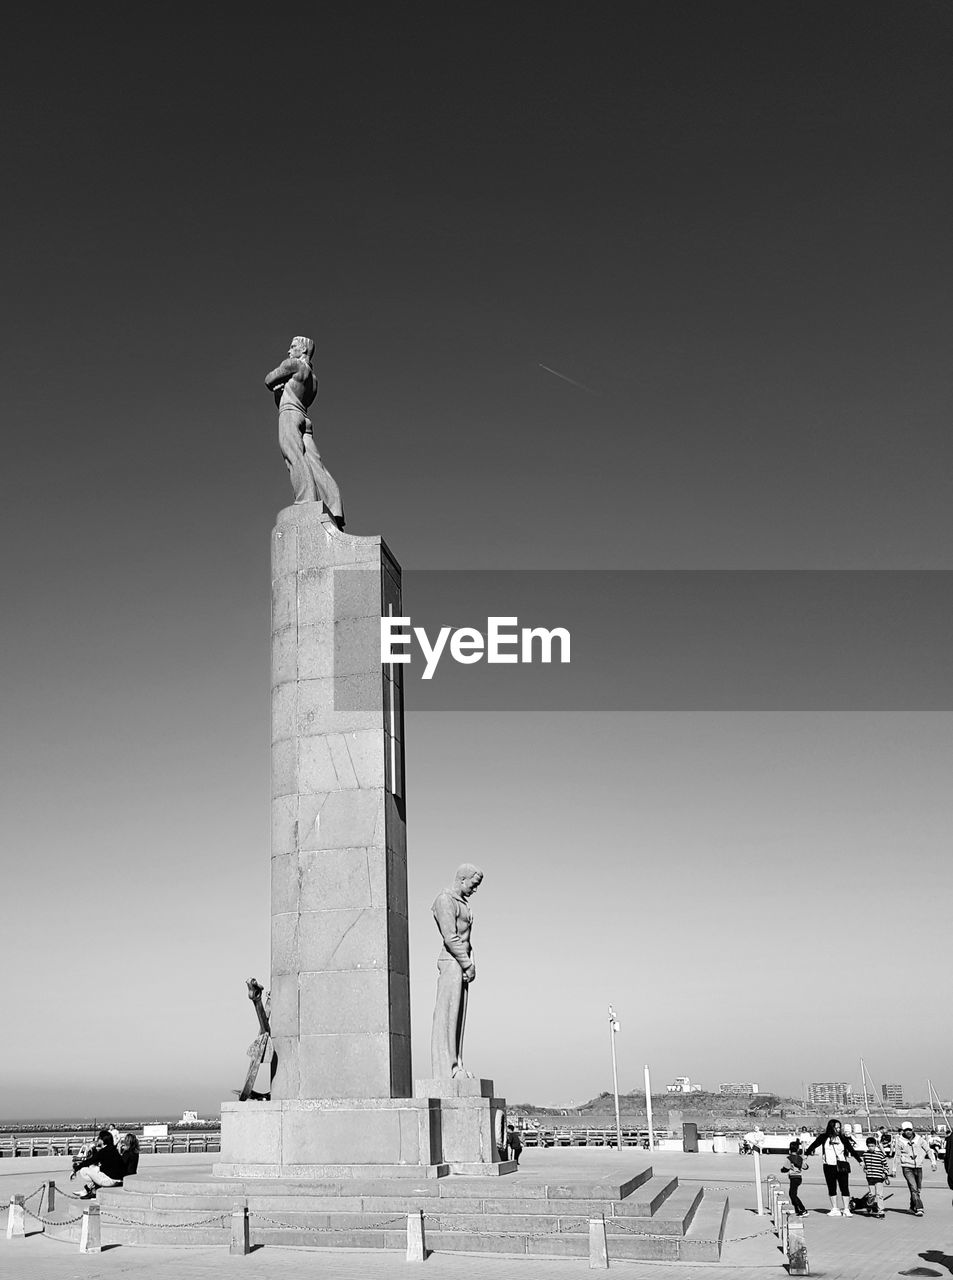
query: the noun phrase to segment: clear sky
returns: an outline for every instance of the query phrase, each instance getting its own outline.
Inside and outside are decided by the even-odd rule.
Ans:
[[[298,332],[315,337],[321,391],[314,418],[322,453],[343,490],[350,532],[383,534],[405,569],[953,569],[950,529],[953,285],[952,12],[943,1],[673,2],[562,16],[482,7],[459,15],[336,5],[311,13],[192,15],[185,29],[165,12],[75,11],[43,31],[40,75],[33,21],[7,31],[17,61],[2,87],[8,119],[1,393],[7,430],[2,476],[2,958],[7,981],[7,1050],[0,1059],[0,1115],[214,1109],[241,1084],[255,1024],[243,980],[269,972],[269,529],[291,496],[263,378]],[[577,1102],[611,1086],[605,1005],[618,1008],[621,1086],[687,1074],[710,1086],[730,1078],[798,1094],[802,1079],[857,1079],[861,1053],[877,1080],[953,1093],[943,925],[951,895],[953,716],[922,702],[886,712],[845,705],[733,710],[410,711],[406,728],[414,1070],[425,1075],[437,939],[428,905],[461,860],[479,862],[487,877],[474,903],[479,975],[468,1022],[468,1063],[512,1101]]]

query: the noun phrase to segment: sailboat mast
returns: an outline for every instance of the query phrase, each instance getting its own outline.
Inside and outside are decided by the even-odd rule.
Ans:
[[[863,1058],[861,1056],[860,1061],[864,1099],[864,1103],[867,1120],[867,1130],[869,1134],[872,1130],[872,1126],[869,1103],[867,1084],[867,1073]]]

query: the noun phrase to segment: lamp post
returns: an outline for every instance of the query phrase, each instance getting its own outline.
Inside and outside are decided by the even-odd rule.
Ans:
[[[615,1036],[621,1028],[611,1003],[608,1007],[609,1030],[612,1061],[616,1125],[617,1143],[617,1150],[621,1152],[621,1132],[617,1067],[615,1040]]]

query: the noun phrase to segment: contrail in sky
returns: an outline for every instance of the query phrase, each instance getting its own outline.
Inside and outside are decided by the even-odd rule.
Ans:
[[[538,361],[538,367],[571,384],[594,395],[598,395],[598,392],[582,383],[577,381]]]

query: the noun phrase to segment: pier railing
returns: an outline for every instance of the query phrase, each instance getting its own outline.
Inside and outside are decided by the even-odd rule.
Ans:
[[[95,1138],[95,1134],[38,1133],[23,1135],[1,1133],[0,1138],[0,1159],[17,1157],[22,1158],[63,1155],[69,1157],[77,1154]],[[141,1153],[162,1154],[216,1153],[220,1151],[220,1130],[188,1133],[171,1133],[166,1137],[137,1135]]]

